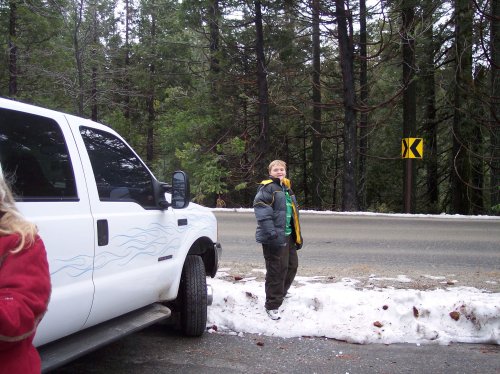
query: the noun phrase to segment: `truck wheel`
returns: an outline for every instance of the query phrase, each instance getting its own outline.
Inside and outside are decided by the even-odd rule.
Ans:
[[[181,328],[184,334],[188,336],[201,336],[206,329],[207,315],[207,295],[206,276],[204,264],[200,256],[188,255],[183,268],[179,292],[181,299],[181,304],[180,308],[181,316]]]

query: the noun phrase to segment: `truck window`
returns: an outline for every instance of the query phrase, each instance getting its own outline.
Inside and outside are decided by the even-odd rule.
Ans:
[[[93,128],[85,127],[81,127],[80,131],[89,155],[95,178],[99,195],[100,201],[133,201],[145,208],[156,208],[153,189],[152,176],[140,160],[125,143],[113,135]]]
[[[26,113],[0,108],[0,162],[5,173],[12,186],[17,201],[60,201],[77,199],[74,174],[66,143],[59,125],[53,119]]]

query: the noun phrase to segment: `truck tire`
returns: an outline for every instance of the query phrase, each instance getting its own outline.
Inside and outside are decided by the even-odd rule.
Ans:
[[[181,328],[184,334],[188,336],[201,336],[206,329],[207,315],[207,297],[206,274],[204,264],[200,256],[188,255],[183,268],[179,292],[181,297],[180,315]]]

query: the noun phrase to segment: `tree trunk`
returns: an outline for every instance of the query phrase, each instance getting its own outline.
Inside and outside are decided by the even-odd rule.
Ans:
[[[322,165],[322,121],[321,98],[321,87],[320,74],[321,70],[320,39],[320,7],[319,0],[312,0],[312,44],[313,66],[312,79],[313,85],[312,89],[313,109],[312,134],[312,205],[314,208],[321,209],[321,205]]]
[[[214,122],[211,142],[217,141],[225,136],[226,132],[222,118],[224,117],[224,101],[221,97],[221,72],[219,57],[220,52],[219,49],[220,33],[219,24],[221,17],[221,12],[219,6],[219,0],[209,0],[207,15],[207,20],[209,28],[209,48],[210,54],[209,58],[210,70],[208,76],[210,87],[210,110],[213,122]]]
[[[75,62],[77,71],[77,108],[79,116],[83,116],[84,112],[84,85],[83,58],[84,60],[83,52],[83,48],[80,44],[80,30],[83,18],[84,0],[80,0],[75,3],[75,7],[73,37],[73,42]]]
[[[338,171],[340,170],[340,165],[339,167],[340,161],[340,144],[339,137],[335,135],[335,153],[333,169],[333,174],[334,176],[332,190],[332,210],[336,211],[339,207],[338,206],[339,189],[338,184],[338,179],[337,175],[339,175]]]
[[[92,31],[93,35],[92,56],[92,64],[91,87],[91,118],[94,122],[98,120],[98,114],[97,91],[97,75],[98,67],[97,69],[98,59],[97,47],[98,43],[98,18],[97,9],[94,4],[92,13],[93,21],[93,27]]]
[[[472,11],[470,2],[467,0],[455,0],[455,51],[456,67],[454,101],[453,136],[451,182],[451,205],[452,213],[465,214],[470,214],[470,203],[467,186],[470,182],[469,143],[472,132],[471,130],[473,126],[470,111],[470,107],[469,103],[472,86]]]
[[[257,141],[256,154],[256,165],[258,172],[263,172],[266,168],[266,162],[265,157],[268,157],[269,145],[269,101],[268,94],[267,71],[264,52],[264,43],[262,19],[261,4],[261,0],[254,1],[255,9],[256,45],[258,94],[259,100],[258,116],[259,122],[259,133]]]
[[[471,181],[468,187],[468,192],[470,203],[470,214],[479,215],[484,213],[484,201],[483,197],[484,185],[484,167],[483,162],[484,160],[482,156],[484,152],[483,137],[482,128],[479,123],[487,107],[483,104],[483,100],[477,97],[479,90],[476,90],[473,100],[473,104],[470,111],[472,118],[476,119],[472,124],[472,135],[470,138],[470,151]],[[487,73],[483,67],[479,67],[474,74],[474,78],[473,87],[486,87],[488,83],[487,80]]]
[[[435,9],[433,0],[425,0],[423,3],[423,9],[425,25],[423,35],[424,50],[425,52],[421,78],[425,103],[425,109],[423,122],[425,152],[424,159],[426,167],[426,191],[428,210],[429,213],[439,213],[438,198],[439,200],[438,173],[437,138],[436,103],[435,78],[435,70],[434,61],[436,48],[434,38],[434,11]]]
[[[130,0],[125,0],[125,41],[124,50],[125,56],[124,60],[125,65],[124,72],[124,88],[125,92],[124,101],[124,116],[126,120],[130,120],[130,114],[131,110],[130,105],[130,80],[129,76],[130,62],[130,31],[131,7]],[[131,130],[129,127],[129,137]]]
[[[491,1],[491,46],[492,56],[491,79],[491,137],[490,135],[491,143],[491,206],[495,207],[497,214],[500,214],[500,1]]]
[[[335,0],[338,29],[338,37],[343,84],[344,122],[343,141],[344,139],[344,167],[342,197],[342,211],[354,211],[358,209],[356,189],[356,180],[355,176],[356,170],[356,150],[357,144],[356,131],[355,92],[353,64],[353,48],[350,42],[347,29],[347,15],[344,6],[344,0]]]
[[[403,92],[403,138],[416,137],[416,93],[415,72],[415,48],[414,33],[415,27],[414,22],[414,4],[412,0],[407,0],[403,3],[402,14],[402,31],[401,29],[402,41],[403,69],[403,87],[405,88]],[[415,213],[416,202],[415,194],[416,164],[413,159],[408,158],[404,160],[404,189],[403,193],[404,199],[404,213]]]
[[[9,3],[10,8],[9,23],[9,83],[8,88],[9,96],[12,97],[16,96],[18,94],[17,83],[18,70],[17,61],[17,47],[16,43],[17,29],[17,5],[16,0],[11,0]]]
[[[366,111],[362,111],[360,114],[359,131],[359,144],[358,167],[358,200],[360,205],[360,209],[363,210],[366,208],[366,158],[368,150],[368,133],[367,129],[368,123],[368,116]],[[360,43],[359,47],[360,55],[360,101],[359,105],[365,109],[368,105],[368,89],[367,66],[367,37],[366,20],[367,16],[366,11],[366,0],[360,0]]]
[[[149,77],[150,81],[149,86],[149,94],[147,99],[148,117],[147,123],[146,146],[146,159],[148,163],[152,162],[154,158],[154,132],[155,110],[154,104],[155,102],[155,63],[153,60],[155,55],[156,41],[156,16],[153,14],[151,14],[151,52],[152,50],[151,57],[152,61],[150,62],[149,71]],[[156,9],[153,5],[152,10]]]
[[[304,200],[302,205],[309,206],[310,199],[309,198],[310,193],[309,192],[308,176],[307,147],[307,128],[305,125],[305,119],[304,122],[302,137],[302,169],[303,175],[302,177],[303,183],[302,187],[304,195]]]
[[[210,81],[211,85],[211,99],[214,106],[214,110],[216,109],[218,100],[218,91],[219,91],[217,87],[218,83],[220,68],[218,55],[219,53],[219,21],[221,14],[218,0],[210,0],[209,5],[208,14],[208,18],[210,34],[210,71],[211,77]]]

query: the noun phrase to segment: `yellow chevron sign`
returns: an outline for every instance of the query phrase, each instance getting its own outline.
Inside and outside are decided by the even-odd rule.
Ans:
[[[403,138],[402,141],[402,158],[417,158],[422,159],[423,157],[423,138]]]

